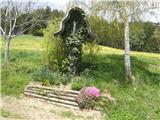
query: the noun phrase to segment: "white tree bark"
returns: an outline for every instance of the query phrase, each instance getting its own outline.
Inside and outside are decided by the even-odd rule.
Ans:
[[[125,46],[124,51],[124,60],[125,70],[125,74],[126,80],[131,80],[131,76],[132,76],[131,72],[131,68],[130,55],[130,50],[129,35],[129,22],[128,17],[127,17],[124,23],[124,46],[125,44],[124,48]]]
[[[12,39],[8,38],[9,39],[5,40],[4,53],[4,63],[7,64],[8,64],[9,51],[10,41]]]
[[[25,3],[25,5],[22,5],[22,3],[24,2],[20,1],[7,0],[0,3],[4,5],[5,6],[1,6],[0,9],[2,9],[1,14],[3,17],[1,18],[1,22],[0,31],[4,40],[4,61],[7,65],[8,61],[9,55],[9,48],[11,39],[21,34],[22,34],[30,28],[37,24],[40,20],[41,22],[43,18],[44,17],[40,15],[33,12],[35,11],[33,5],[35,4],[34,2],[30,0]],[[21,24],[17,24],[17,19],[23,15],[24,14],[26,14],[26,16]],[[19,28],[16,32],[14,31],[18,28]],[[30,18],[32,19],[27,19]]]

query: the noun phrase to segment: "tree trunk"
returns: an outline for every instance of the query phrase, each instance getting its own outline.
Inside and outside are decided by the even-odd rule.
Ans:
[[[125,76],[126,80],[130,81],[131,82],[132,75],[131,70],[130,55],[130,51],[129,36],[129,22],[128,17],[125,21],[124,26],[124,39],[125,51],[124,58],[125,72]]]
[[[8,64],[9,55],[9,51],[10,41],[12,39],[8,38],[10,39],[6,39],[5,41],[4,54],[4,63],[7,64]]]

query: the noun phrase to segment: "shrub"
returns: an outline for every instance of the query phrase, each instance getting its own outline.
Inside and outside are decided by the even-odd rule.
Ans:
[[[66,59],[65,58],[64,47],[62,39],[53,36],[53,32],[56,32],[58,30],[59,26],[59,21],[61,20],[57,19],[53,20],[55,21],[50,21],[48,24],[47,28],[43,31],[44,35],[44,46],[43,46],[45,50],[44,51],[44,60],[46,64],[47,62],[48,67],[53,70],[59,70],[63,72],[64,71],[66,71],[66,64],[68,63]]]
[[[63,74],[57,71],[57,72],[50,70],[45,66],[43,66],[41,67],[35,71],[32,75],[32,79],[35,81],[42,82],[42,85],[49,85],[47,84],[55,85],[59,85],[60,83],[65,84],[70,81],[70,77],[66,74]]]
[[[88,55],[87,60],[90,64],[94,64],[94,61],[98,60],[97,59],[96,55],[97,55],[100,49],[100,48],[97,44],[96,42],[98,41],[96,39],[94,40],[93,41],[89,43],[90,42],[85,42],[87,43],[83,44],[83,53],[87,55]]]
[[[76,100],[78,104],[81,109],[93,109],[95,105],[95,103],[100,97],[100,92],[97,88],[93,87],[84,87],[86,88],[82,88]]]
[[[71,89],[74,90],[78,91],[86,86],[86,79],[82,76],[78,77],[74,77],[72,78],[72,82]]]
[[[43,86],[49,86],[50,82],[49,84],[49,80],[43,80],[42,83]]]
[[[84,87],[84,85],[79,81],[75,82],[74,82],[71,87],[72,90],[74,90],[78,91]]]

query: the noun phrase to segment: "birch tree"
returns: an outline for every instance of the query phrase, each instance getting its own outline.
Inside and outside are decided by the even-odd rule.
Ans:
[[[37,3],[37,1],[34,1],[34,2],[30,0],[23,1],[23,2],[18,0],[16,1],[11,0],[7,0],[3,2],[1,2],[1,21],[0,32],[4,41],[4,63],[6,64],[8,63],[9,51],[10,43],[13,38],[17,37],[17,36],[22,34],[35,25],[37,25],[39,21],[41,21],[43,17],[40,13],[35,12],[35,9],[38,8]],[[20,20],[21,20],[21,22],[17,22]]]
[[[123,23],[124,27],[124,61],[125,73],[125,77],[127,81],[131,82],[132,78],[131,64],[130,55],[130,47],[129,30],[129,22],[133,21],[133,20],[137,21],[138,20],[142,20],[144,15],[145,17],[146,15],[147,14],[152,15],[156,15],[156,12],[159,8],[159,2],[155,0],[150,1],[136,0],[116,0],[110,1],[104,0],[106,1],[101,1],[97,2],[97,4],[93,7],[95,11],[99,11],[99,14],[103,14],[103,18],[104,16],[107,20],[112,21],[115,19],[116,19],[120,22]]]

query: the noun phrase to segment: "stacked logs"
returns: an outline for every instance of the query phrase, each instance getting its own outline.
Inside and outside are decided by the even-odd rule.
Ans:
[[[38,99],[46,101],[54,104],[75,109],[79,109],[78,105],[76,101],[76,97],[77,97],[79,93],[78,91],[66,90],[60,90],[48,87],[34,85],[30,85],[26,87],[24,91],[24,94],[27,96],[33,97]]]

